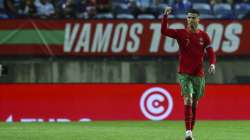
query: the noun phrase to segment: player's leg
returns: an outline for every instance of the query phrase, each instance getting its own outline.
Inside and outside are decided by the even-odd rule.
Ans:
[[[184,94],[184,109],[185,121],[186,131],[191,130],[192,130],[192,120],[193,116],[192,111],[192,101],[193,103],[192,98],[192,94],[188,93],[186,94]]]
[[[178,74],[178,78],[181,88],[181,93],[183,97],[184,101],[184,114],[185,118],[186,134],[185,139],[188,140],[192,140],[192,109],[192,100],[193,88],[191,80],[189,75],[183,74]]]
[[[193,99],[192,106],[192,116],[191,129],[193,131],[195,125],[196,119],[196,114],[198,102],[199,101],[194,98]]]
[[[193,97],[192,108],[192,127],[191,129],[193,130],[195,125],[196,117],[196,113],[198,104],[198,100],[204,95],[205,83],[205,78],[203,77],[193,77],[192,80],[194,91]]]
[[[192,132],[192,121],[193,117],[192,106],[193,102],[192,98],[192,94],[189,92],[188,94],[184,94],[184,108],[185,106],[184,110],[185,120],[186,131],[185,136],[185,140],[191,140],[193,139]]]

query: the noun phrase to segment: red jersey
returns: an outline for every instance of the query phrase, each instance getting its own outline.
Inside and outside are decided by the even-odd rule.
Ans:
[[[187,29],[169,29],[167,26],[167,17],[166,14],[163,18],[161,26],[161,33],[166,36],[176,39],[179,45],[179,68],[178,72],[187,74],[195,76],[204,76],[204,71],[203,67],[204,61],[205,52],[207,52],[210,59],[210,64],[215,64],[215,55],[213,50],[211,46],[211,42],[209,37],[206,32],[202,31],[203,30],[198,30],[194,33],[190,31]]]

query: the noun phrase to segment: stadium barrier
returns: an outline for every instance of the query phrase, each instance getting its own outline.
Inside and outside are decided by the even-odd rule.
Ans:
[[[169,84],[0,84],[0,120],[7,122],[56,122],[85,121],[110,120],[183,120],[183,100],[180,94],[180,90],[178,84],[167,85]],[[250,120],[250,112],[249,108],[250,104],[249,100],[250,96],[248,92],[250,89],[250,85],[207,85],[206,90],[206,94],[199,103],[197,118],[200,120]]]
[[[160,20],[87,20],[35,20],[2,20],[0,26],[0,56],[12,55],[29,56],[75,56],[79,57],[86,56],[166,56],[176,55],[179,49],[176,40],[166,37],[161,36]],[[250,54],[250,49],[248,46],[248,37],[250,33],[249,20],[202,20],[200,27],[208,33],[212,40],[212,45],[217,54],[217,55],[234,56],[236,55],[245,56]],[[169,27],[172,28],[185,28],[185,20],[170,20]],[[201,38],[200,41],[204,41]]]

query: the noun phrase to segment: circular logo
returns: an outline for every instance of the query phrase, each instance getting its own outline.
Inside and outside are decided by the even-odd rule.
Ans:
[[[155,88],[151,88],[145,91],[141,97],[140,102],[140,106],[141,110],[145,117],[146,117],[151,120],[162,120],[168,117],[172,111],[173,107],[173,101],[172,97],[168,91],[162,88],[158,87],[153,87]]]

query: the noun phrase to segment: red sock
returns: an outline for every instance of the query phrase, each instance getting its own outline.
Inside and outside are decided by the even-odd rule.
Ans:
[[[185,114],[185,122],[186,130],[191,130],[192,126],[192,107],[189,105],[185,105],[185,112],[184,110]]]
[[[197,104],[195,103],[193,103],[192,108],[192,124],[191,122],[192,125],[191,130],[193,130],[195,124],[196,118],[196,108]]]

